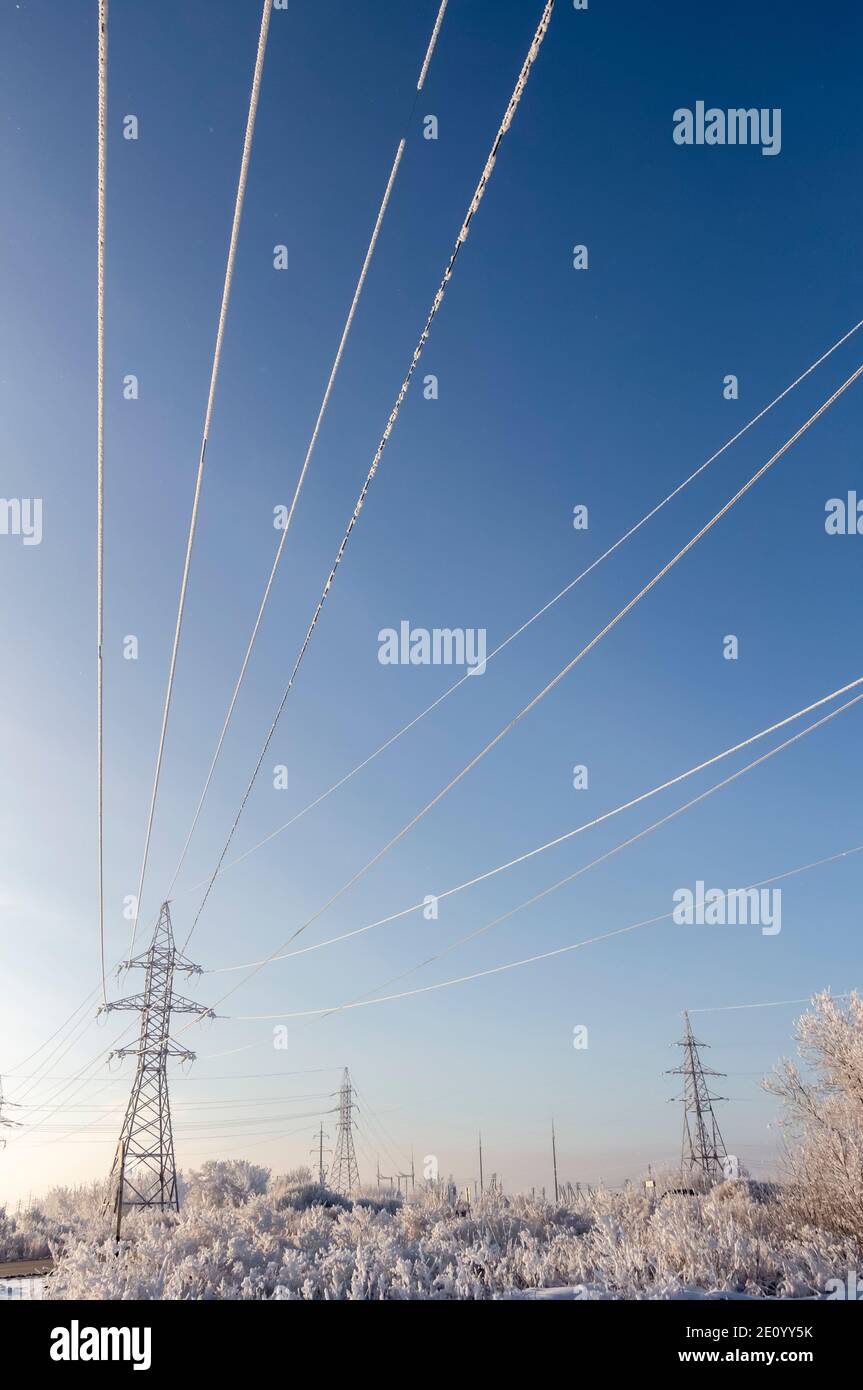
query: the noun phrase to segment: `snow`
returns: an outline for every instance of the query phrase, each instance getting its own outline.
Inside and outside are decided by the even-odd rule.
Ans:
[[[21,1218],[0,1220],[6,1242],[32,1249],[46,1239],[58,1262],[47,1295],[59,1299],[290,1300],[560,1300],[826,1297],[828,1280],[860,1267],[860,1250],[853,1242],[791,1221],[781,1200],[754,1197],[746,1184],[726,1183],[698,1196],[671,1196],[657,1202],[635,1189],[614,1193],[601,1190],[567,1204],[529,1197],[489,1193],[466,1214],[451,1208],[444,1191],[430,1188],[404,1204],[367,1199],[350,1204],[303,1178],[271,1178],[266,1169],[233,1163],[210,1165],[187,1180],[181,1214],[128,1213],[118,1256],[95,1188],[90,1197],[59,1193]]]

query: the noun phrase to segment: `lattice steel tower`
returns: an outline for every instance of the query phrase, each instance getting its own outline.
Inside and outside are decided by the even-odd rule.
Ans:
[[[2,1085],[2,1077],[0,1077],[0,1130],[13,1127],[20,1128],[19,1122],[13,1120],[4,1115],[4,1104],[12,1104],[4,1101]],[[0,1136],[0,1148],[4,1148],[6,1143],[5,1137]]]
[[[137,967],[146,970],[143,992],[106,1005],[108,1010],[140,1011],[140,1030],[137,1045],[114,1050],[111,1057],[137,1056],[137,1069],[111,1173],[106,1208],[110,1205],[116,1213],[118,1233],[124,1208],[131,1206],[179,1211],[179,1202],[167,1076],[167,1059],[194,1060],[196,1054],[174,1043],[170,1036],[172,1013],[212,1013],[173,992],[175,970],[189,975],[200,974],[202,969],[189,961],[175,946],[168,902],[162,905],[149,950],[124,963],[125,968]]]
[[[329,1175],[329,1185],[332,1190],[348,1197],[360,1187],[358,1168],[353,1139],[353,1092],[348,1070],[345,1067],[343,1080],[339,1094],[339,1116],[337,1133]]]
[[[706,1078],[726,1075],[703,1066],[698,1049],[709,1045],[694,1039],[687,1011],[683,1011],[684,1037],[677,1045],[684,1049],[683,1064],[667,1073],[681,1075],[685,1077],[683,1095],[675,1098],[684,1102],[684,1118],[681,1168],[683,1173],[691,1175],[701,1173],[711,1180],[721,1179],[723,1175],[723,1161],[726,1156],[726,1149],[713,1109],[713,1103],[726,1098],[710,1094]]]

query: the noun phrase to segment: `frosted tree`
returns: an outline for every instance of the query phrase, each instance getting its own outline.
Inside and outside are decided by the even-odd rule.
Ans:
[[[763,1084],[784,1101],[785,1111],[783,1122],[788,1129],[789,1203],[793,1218],[850,1237],[863,1244],[863,999],[854,992],[842,1002],[827,992],[814,996],[811,1007],[796,1023],[795,1036],[804,1070],[786,1058]]]

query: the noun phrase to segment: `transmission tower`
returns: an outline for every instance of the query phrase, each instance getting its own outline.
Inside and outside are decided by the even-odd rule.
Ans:
[[[348,1070],[345,1067],[343,1080],[339,1094],[339,1116],[337,1133],[329,1177],[329,1185],[332,1190],[348,1197],[360,1187],[358,1168],[353,1139],[353,1111],[356,1107],[352,1098],[353,1092]]]
[[[324,1146],[324,1137],[329,1138],[328,1133],[325,1133],[321,1124],[317,1139],[317,1143],[310,1149],[310,1153],[318,1155],[318,1178],[320,1187],[324,1187],[325,1183],[324,1152],[330,1153],[332,1151]]]
[[[713,1103],[726,1098],[710,1094],[706,1078],[726,1075],[702,1065],[699,1049],[710,1045],[697,1041],[692,1032],[688,1012],[684,1011],[684,1038],[676,1045],[683,1049],[683,1061],[680,1067],[670,1070],[668,1074],[682,1075],[684,1079],[683,1095],[675,1098],[683,1102],[684,1117],[681,1168],[683,1173],[691,1175],[702,1174],[710,1181],[723,1178],[723,1161],[726,1155],[725,1145],[713,1109]]]
[[[106,1209],[110,1204],[116,1214],[118,1237],[124,1208],[131,1206],[179,1211],[179,1201],[167,1077],[168,1058],[192,1061],[196,1054],[176,1044],[170,1037],[171,1017],[174,1013],[214,1014],[173,991],[175,970],[189,975],[200,974],[202,969],[189,961],[175,946],[168,902],[162,905],[149,950],[124,963],[124,968],[142,968],[146,972],[143,992],[106,1005],[107,1009],[140,1012],[140,1030],[137,1045],[114,1050],[112,1057],[136,1056],[137,1068],[110,1177]]]
[[[20,1127],[20,1123],[5,1116],[3,1112],[4,1104],[4,1100],[2,1086],[2,1077],[0,1077],[0,1130],[5,1128]],[[5,1147],[6,1140],[0,1135],[0,1148]],[[11,1103],[6,1102],[7,1105]]]

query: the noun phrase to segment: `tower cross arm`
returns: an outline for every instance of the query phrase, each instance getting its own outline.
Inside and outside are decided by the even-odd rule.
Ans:
[[[134,1011],[140,1012],[145,1006],[145,995],[142,993],[114,1001],[110,1001],[106,1004],[100,1006],[99,1013],[119,1010]]]
[[[157,1060],[163,1058],[171,1058],[191,1062],[196,1060],[196,1053],[171,1042],[152,1050]],[[140,1058],[146,1054],[139,1045],[112,1050],[109,1054],[109,1061],[113,1058],[121,1059],[132,1056]]]
[[[175,952],[174,967],[175,971],[179,971],[189,976],[195,976],[204,975],[203,967],[189,960],[180,952]]]
[[[213,1009],[172,993],[171,1008],[171,1013],[192,1013],[197,1014],[204,1018],[213,1019],[217,1017]]]

